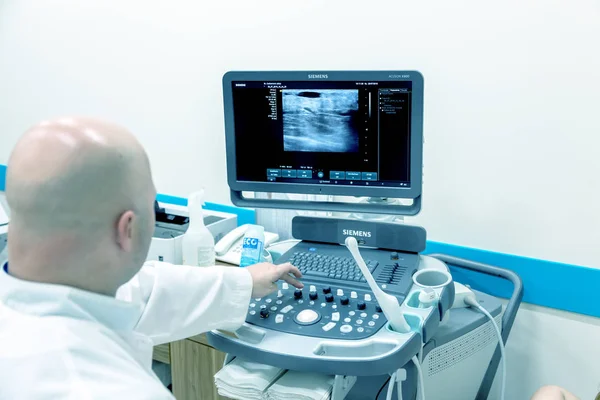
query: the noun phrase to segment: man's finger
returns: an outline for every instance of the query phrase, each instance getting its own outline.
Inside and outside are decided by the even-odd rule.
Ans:
[[[282,276],[285,274],[286,275],[291,273],[297,278],[301,278],[302,274],[298,268],[289,263],[278,265],[278,269]]]
[[[286,282],[295,287],[300,289],[304,287],[304,284],[299,281],[288,274],[286,274],[281,277],[281,279],[282,279]]]

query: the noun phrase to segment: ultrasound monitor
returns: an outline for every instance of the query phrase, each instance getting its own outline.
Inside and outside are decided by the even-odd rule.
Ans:
[[[370,212],[414,215],[420,211],[422,178],[422,161],[423,77],[417,71],[289,71],[272,72],[228,72],[223,79],[228,178],[234,204],[241,206]],[[412,204],[390,208],[382,205],[366,207],[352,203],[271,201],[243,196],[243,192],[292,193],[408,199]]]

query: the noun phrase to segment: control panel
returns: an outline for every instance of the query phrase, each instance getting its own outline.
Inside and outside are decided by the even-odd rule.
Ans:
[[[360,290],[351,290],[335,285],[305,285],[304,289],[300,290],[284,282],[276,293],[267,297],[251,299],[247,322],[262,327],[299,335],[329,338],[363,339],[370,336],[379,330],[387,321],[376,301],[370,291]]]
[[[364,339],[376,333],[386,324],[387,320],[358,268],[346,248],[338,245],[301,242],[279,258],[277,263],[290,262],[302,271],[304,288],[300,290],[284,282],[279,282],[277,291],[268,297],[251,299],[246,322],[263,328],[305,336],[336,339]],[[418,266],[418,255],[367,249],[361,251],[376,281],[385,292],[395,295],[401,303],[411,287],[411,278]]]

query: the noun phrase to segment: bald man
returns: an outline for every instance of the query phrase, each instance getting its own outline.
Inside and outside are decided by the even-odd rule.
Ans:
[[[576,396],[564,389],[560,387],[552,385],[548,385],[540,388],[534,395],[530,400],[580,400]]]
[[[122,127],[87,118],[63,118],[39,124],[24,134],[12,152],[7,169],[6,195],[11,213],[8,242],[8,262],[0,273],[0,399],[172,399],[170,392],[161,384],[151,368],[153,346],[181,339],[214,329],[236,330],[244,321],[251,297],[262,297],[276,290],[275,282],[282,279],[299,288],[300,271],[289,264],[279,266],[264,263],[245,268],[175,266],[157,262],[144,263],[154,230],[154,201],[156,194],[146,153],[136,139]]]

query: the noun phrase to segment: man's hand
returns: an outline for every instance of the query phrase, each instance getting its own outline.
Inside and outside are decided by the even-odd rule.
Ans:
[[[301,272],[295,267],[289,263],[278,265],[267,263],[259,263],[245,268],[252,274],[253,286],[252,297],[264,297],[274,292],[277,288],[276,282],[281,279],[297,288],[303,288],[304,285],[292,276],[291,273],[297,278],[301,278],[302,276]]]

